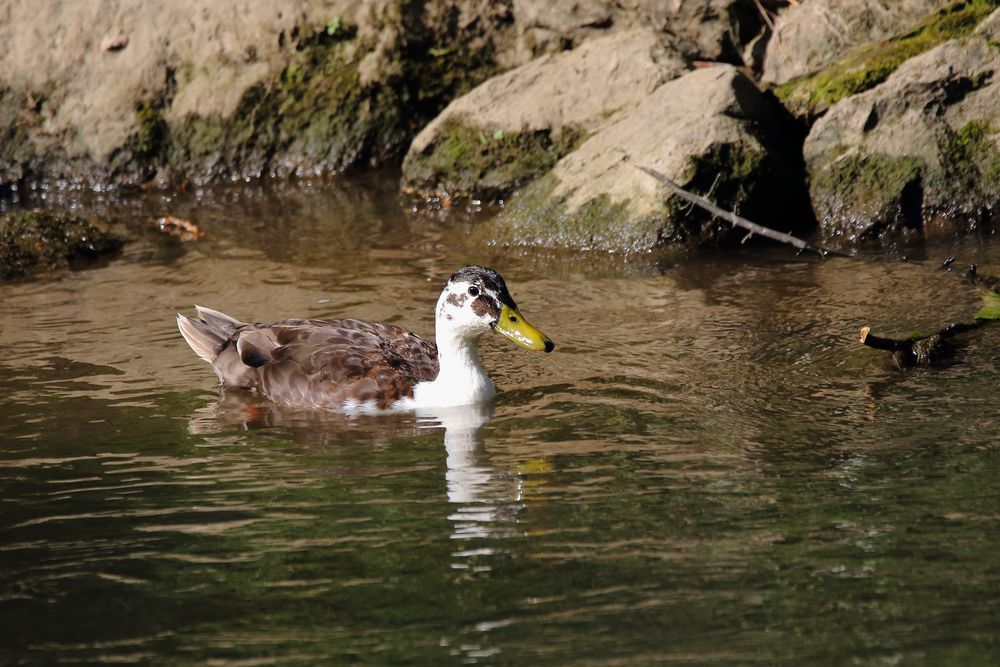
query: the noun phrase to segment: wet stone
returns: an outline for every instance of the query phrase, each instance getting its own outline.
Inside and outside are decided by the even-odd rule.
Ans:
[[[99,258],[119,251],[126,241],[107,229],[71,215],[39,211],[10,213],[0,218],[0,280],[10,280],[66,268],[81,268]]]

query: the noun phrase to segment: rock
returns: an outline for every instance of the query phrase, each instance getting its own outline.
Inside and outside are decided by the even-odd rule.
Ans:
[[[811,182],[811,199],[826,238],[851,243],[872,239],[889,240],[954,231],[955,226],[972,227],[991,224],[1000,203],[1000,68],[1000,51],[979,36],[947,42],[906,62],[883,83],[870,91],[841,100],[813,126],[803,149]]]
[[[681,51],[688,60],[718,61],[733,64],[752,64],[741,59],[747,46],[765,32],[766,26],[762,16],[761,6],[772,8],[783,3],[772,0],[701,0],[694,2],[687,0],[639,0],[635,3],[644,11],[649,25],[675,38]]]
[[[31,275],[36,273],[69,268],[78,268],[100,257],[120,250],[124,244],[124,240],[103,227],[88,222],[74,216],[41,211],[11,213],[0,218],[0,279],[7,280]]]
[[[510,25],[509,5],[483,0],[437,0],[424,3],[403,3],[392,0],[331,0],[320,3],[303,0],[275,3],[193,0],[164,3],[137,3],[124,0],[83,0],[72,4],[8,2],[0,15],[0,191],[28,183],[135,184],[178,179],[247,178],[265,174],[323,174],[400,155],[416,131],[454,97],[496,71],[495,46]]]
[[[544,56],[491,79],[456,100],[416,136],[403,163],[403,188],[425,195],[472,196],[488,199],[503,196],[518,186],[547,171],[586,136],[633,109],[664,82],[679,75],[685,68],[680,56],[666,49],[652,31],[639,29],[592,39],[573,51]]]
[[[1000,44],[1000,9],[991,14],[976,27],[975,34],[987,40],[987,42],[994,44]]]
[[[794,115],[810,124],[831,106],[846,97],[868,90],[884,81],[906,60],[929,50],[950,39],[961,38],[971,33],[996,7],[995,0],[969,0],[965,2],[951,2],[944,8],[927,16],[915,26],[911,22],[897,23],[895,27],[905,26],[897,35],[889,39],[853,47],[816,72],[793,79],[775,87],[774,92]],[[831,41],[829,36],[814,35],[810,38],[803,36],[798,40],[800,55],[789,57],[794,63],[786,69],[776,64],[764,75],[775,81],[780,81],[812,64],[818,64],[834,53],[841,53],[841,49],[828,49],[820,43]],[[921,7],[920,3],[912,2],[893,4],[892,12],[875,9],[885,4],[871,0],[853,6],[859,11],[871,4],[867,15],[910,16],[908,7]],[[809,21],[803,21],[802,30],[822,31],[822,25],[833,26],[828,20],[831,16],[822,0],[801,5],[802,11],[807,7],[820,14]],[[767,50],[776,63],[780,63],[781,41],[772,40]],[[879,30],[888,30],[892,24],[887,23]],[[801,68],[794,64],[797,60],[802,62]]]
[[[561,159],[550,173],[525,188],[495,220],[483,227],[484,240],[496,244],[557,247],[618,252],[642,252],[666,243],[718,241],[730,235],[728,225],[718,225],[670,200],[655,180],[635,167],[642,165],[655,169],[688,189],[708,193],[721,207],[738,208],[744,215],[773,225],[775,220],[800,226],[809,220],[805,184],[788,163],[794,160],[778,132],[773,109],[753,83],[733,66],[719,66],[696,70],[659,87],[635,109],[594,134],[576,150]]]
[[[571,48],[602,34],[646,27],[672,39],[686,59],[740,63],[740,55],[747,44],[763,31],[765,25],[754,0],[701,0],[694,2],[683,0],[632,0],[628,2],[614,2],[606,0],[513,0],[512,9],[517,37],[516,52],[522,63],[532,57]],[[774,4],[772,0],[762,0],[767,5]]]
[[[72,3],[7,2],[0,5],[0,193],[33,184],[97,187],[252,179],[261,176],[328,175],[356,165],[370,165],[400,157],[416,133],[450,101],[488,78],[540,55],[559,52],[599,36],[646,27],[677,41],[686,59],[739,59],[742,36],[761,24],[752,0],[703,0],[697,3],[653,0],[433,0],[291,0],[279,3],[249,3],[238,0],[179,0],[146,4],[129,0],[79,0]]]
[[[894,2],[884,2],[880,0],[812,0],[796,5],[790,5],[780,12],[765,57],[762,82],[766,84],[781,84],[820,69],[854,47],[880,41],[904,32],[938,9],[954,4],[954,0],[898,0]]]

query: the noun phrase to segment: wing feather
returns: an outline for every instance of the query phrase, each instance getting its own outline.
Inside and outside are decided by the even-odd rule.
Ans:
[[[259,349],[262,341],[273,341],[274,348],[266,349],[267,354],[227,355],[227,365],[238,364],[243,368],[228,371],[228,376],[238,379],[239,385],[257,389],[276,402],[296,406],[339,408],[348,402],[366,403],[384,409],[403,397],[412,397],[414,384],[435,379],[438,372],[437,348],[433,343],[396,325],[349,319],[332,320],[286,320],[271,324],[244,324],[236,328],[229,341],[233,349],[250,350],[250,344]]]

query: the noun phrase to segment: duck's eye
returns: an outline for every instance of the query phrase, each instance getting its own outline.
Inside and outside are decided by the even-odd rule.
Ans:
[[[480,294],[480,290],[477,286],[473,285],[468,288],[468,294],[473,297],[478,297]]]

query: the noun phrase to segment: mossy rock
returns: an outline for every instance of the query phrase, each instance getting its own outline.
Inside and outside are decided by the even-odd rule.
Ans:
[[[1000,87],[995,81],[1000,68],[1000,52],[979,37],[950,41],[906,63],[886,83],[876,89],[841,101],[815,123],[803,147],[810,175],[810,196],[826,237],[851,242],[877,239],[882,242],[948,236],[975,230],[995,230],[1000,203],[1000,117],[996,101]]]
[[[954,4],[928,17],[910,32],[876,44],[868,44],[852,50],[815,74],[797,78],[774,89],[775,94],[795,116],[811,121],[842,99],[872,88],[886,80],[902,63],[947,41],[968,35],[1000,5],[1000,0],[968,0]]]
[[[925,215],[967,219],[971,222],[986,221],[1000,205],[1000,129],[985,118],[970,121],[956,131],[948,132],[941,150],[941,168],[928,172],[925,177],[924,189],[933,193],[933,199],[927,203]]]
[[[484,244],[523,247],[540,247],[573,250],[631,253],[648,251],[661,245],[666,218],[663,212],[635,216],[630,201],[615,202],[606,194],[597,195],[579,208],[571,209],[563,197],[557,195],[558,178],[549,173],[535,181],[499,216],[476,229],[474,239]]]
[[[360,163],[376,163],[398,159],[417,130],[457,96],[497,71],[489,46],[475,49],[461,43],[448,43],[447,33],[412,36],[405,48],[394,54],[388,72],[382,72],[372,81],[365,82],[359,70],[359,57],[376,46],[357,37],[355,28],[339,24],[335,32],[323,25],[313,36],[303,39],[276,81],[260,83],[247,90],[232,117],[190,115],[170,128],[165,163],[188,172],[207,172],[208,176],[240,176],[314,174],[337,172]],[[148,122],[143,124],[144,134],[155,134],[156,126]]]
[[[559,161],[547,175],[526,186],[504,211],[480,231],[490,243],[631,253],[646,252],[669,245],[725,244],[743,239],[746,233],[735,233],[730,226],[680,204],[658,181],[637,167],[650,167],[685,188],[750,218],[778,224],[785,231],[799,231],[812,223],[806,188],[789,145],[782,141],[771,104],[745,75],[729,65],[696,70],[659,87],[638,107],[592,135],[582,145]]]
[[[428,145],[424,153],[412,153],[408,155],[403,167],[407,177],[404,188],[411,191],[432,192],[453,197],[476,197],[482,199],[495,199],[505,196],[518,187],[550,170],[558,160],[578,146],[585,138],[585,132],[579,128],[567,127],[556,130],[547,128],[533,131],[510,132],[497,129],[481,129],[456,119],[449,119],[441,128],[441,139]]]
[[[82,267],[101,257],[117,252],[123,247],[125,240],[107,230],[74,216],[43,211],[9,213],[0,219],[0,279],[8,280],[54,270]]]
[[[839,237],[853,243],[888,236],[905,236],[908,231],[918,231],[922,228],[921,181],[924,170],[921,160],[908,157],[898,158],[880,154],[847,157],[814,175],[811,185],[814,207],[828,238]]]
[[[571,206],[566,195],[559,195],[560,183],[554,173],[549,173],[531,184],[496,218],[477,230],[478,240],[495,245],[541,247],[629,254],[643,253],[669,246],[725,245],[740,242],[747,234],[661,191],[651,196],[645,189],[649,176],[635,169],[635,195],[630,198],[613,198],[606,193],[598,193],[580,206]],[[675,177],[684,189],[709,197],[725,209],[736,210],[755,219],[772,219],[777,208],[797,212],[800,219],[806,219],[807,202],[804,187],[782,178],[783,168],[762,149],[740,144],[712,145],[702,154],[691,157],[683,174]]]

